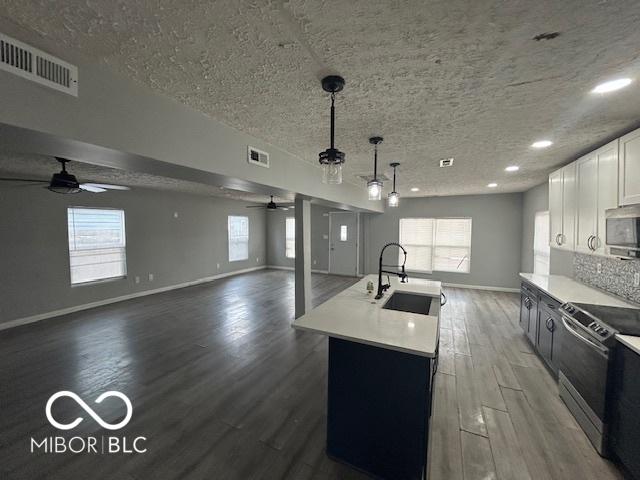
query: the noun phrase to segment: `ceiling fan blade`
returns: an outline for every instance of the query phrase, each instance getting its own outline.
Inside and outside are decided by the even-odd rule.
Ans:
[[[107,184],[95,183],[91,182],[89,183],[85,183],[81,184],[82,187],[86,186],[98,188],[108,190],[119,190],[126,191],[130,190],[130,188],[126,186]]]
[[[49,183],[49,180],[28,179],[16,178],[4,177],[0,177],[0,181],[14,182],[18,182],[39,183]]]
[[[83,191],[85,191],[93,193],[99,193],[106,192],[107,190],[98,186],[90,184],[81,184],[80,187]]]

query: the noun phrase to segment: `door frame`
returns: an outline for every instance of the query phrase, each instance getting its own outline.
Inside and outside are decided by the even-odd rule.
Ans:
[[[360,270],[360,212],[340,211],[328,211],[329,221],[329,231],[328,254],[328,273],[331,274],[331,261],[332,225],[332,214],[352,214],[356,216],[356,276],[361,277]]]

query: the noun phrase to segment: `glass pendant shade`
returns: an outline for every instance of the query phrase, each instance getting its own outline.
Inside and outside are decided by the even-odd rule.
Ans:
[[[368,182],[367,181],[368,196],[369,200],[381,200],[382,194],[383,183],[378,179],[374,179]]]
[[[328,164],[323,164],[323,184],[342,184],[342,163],[330,163]]]
[[[391,207],[398,207],[399,205],[399,194],[395,191],[388,194],[388,206]]]

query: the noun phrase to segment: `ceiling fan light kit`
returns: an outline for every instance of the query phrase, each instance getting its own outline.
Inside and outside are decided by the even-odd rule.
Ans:
[[[399,206],[399,195],[396,191],[396,168],[401,164],[397,162],[394,162],[389,165],[393,168],[393,190],[388,195],[388,207],[394,208]]]
[[[369,143],[374,144],[374,172],[373,179],[367,182],[367,187],[369,200],[381,200],[382,196],[383,182],[377,178],[377,157],[378,145],[383,142],[383,138],[379,136],[374,136],[369,139]]]
[[[330,135],[330,148],[324,151],[319,153],[319,162],[322,166],[323,170],[323,183],[328,184],[342,184],[342,168],[345,161],[345,153],[335,148],[335,94],[341,91],[344,87],[345,82],[342,77],[335,75],[327,76],[322,79],[322,86],[323,90],[331,94],[331,112]]]

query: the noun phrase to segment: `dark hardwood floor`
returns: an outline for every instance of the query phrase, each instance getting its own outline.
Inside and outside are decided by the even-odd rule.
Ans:
[[[294,302],[293,272],[268,270],[102,307],[0,332],[0,479],[115,479],[119,480],[208,479],[360,479],[364,476],[325,457],[325,434],[327,343],[323,337],[291,329]],[[443,310],[440,367],[437,379],[430,458],[432,480],[475,479],[619,479],[615,469],[595,453],[557,396],[557,386],[529,347],[517,326],[518,297],[512,294],[448,289],[449,303]],[[30,438],[86,436],[146,436],[145,454],[56,454],[30,453]],[[106,422],[115,423],[124,415],[123,404],[115,398],[98,405],[93,401],[106,390],[120,390],[133,401],[133,418],[124,429],[112,432],[103,430],[72,400],[64,398],[55,403],[54,418],[67,423],[81,415],[86,419],[68,433],[52,428],[45,416],[45,404],[50,395],[63,389],[78,393]],[[314,304],[318,304],[355,282],[353,278],[313,275]]]

